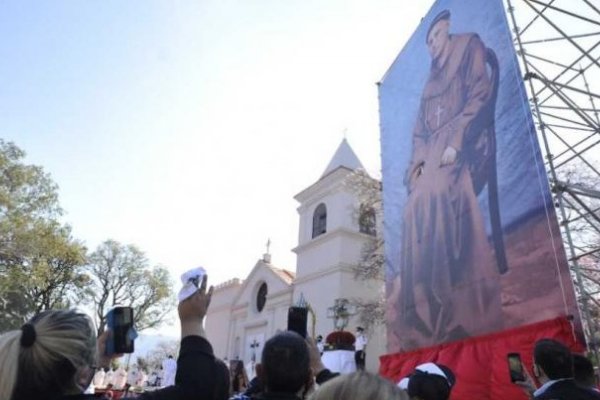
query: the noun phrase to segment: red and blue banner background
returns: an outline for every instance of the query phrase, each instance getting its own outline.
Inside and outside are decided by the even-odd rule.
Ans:
[[[381,373],[397,380],[421,362],[438,361],[456,370],[459,381],[452,399],[504,399],[514,388],[508,380],[506,353],[517,351],[528,364],[533,344],[540,337],[556,337],[578,350],[583,350],[582,331],[575,294],[538,142],[502,1],[498,0],[437,0],[380,82],[379,92],[382,158],[387,311],[388,355],[382,358]],[[430,40],[439,21],[446,24],[450,39],[445,58],[436,54],[435,41]],[[447,147],[455,149],[455,156],[444,161]]]

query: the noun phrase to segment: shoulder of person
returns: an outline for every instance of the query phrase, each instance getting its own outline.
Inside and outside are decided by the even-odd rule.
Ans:
[[[460,34],[453,34],[452,36],[452,40],[456,43],[463,43],[465,44],[471,42],[471,41],[482,42],[482,41],[480,37],[477,33],[462,33]]]
[[[231,397],[230,400],[252,400],[255,398],[244,394],[239,394]]]

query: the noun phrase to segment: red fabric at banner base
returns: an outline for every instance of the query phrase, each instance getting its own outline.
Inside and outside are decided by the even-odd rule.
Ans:
[[[416,366],[425,362],[434,362],[446,365],[454,371],[457,378],[457,383],[452,392],[451,400],[486,400],[527,399],[522,390],[510,382],[507,359],[507,353],[520,352],[522,360],[530,374],[532,374],[532,354],[534,343],[540,338],[554,338],[564,343],[575,352],[583,352],[586,346],[574,335],[572,325],[565,317],[559,318],[483,336],[421,349],[409,352],[386,355],[381,357],[380,374],[396,382],[413,371]]]

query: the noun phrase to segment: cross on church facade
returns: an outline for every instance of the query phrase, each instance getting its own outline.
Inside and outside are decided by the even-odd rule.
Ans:
[[[255,338],[251,344],[250,343],[250,347],[252,350],[252,354],[251,359],[253,362],[256,361],[256,350],[260,345],[260,343],[256,341],[256,339]]]
[[[333,319],[334,329],[341,331],[348,325],[349,318],[356,313],[356,307],[350,304],[349,299],[339,298],[334,300],[334,306],[327,308],[327,317]]]

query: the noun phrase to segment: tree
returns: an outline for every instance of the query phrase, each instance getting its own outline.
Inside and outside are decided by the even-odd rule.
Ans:
[[[144,358],[148,371],[158,370],[162,367],[162,362],[170,355],[176,357],[179,352],[179,341],[175,340],[169,340],[167,341],[162,341],[154,348],[149,352],[148,352]],[[138,359],[138,365],[139,363],[139,357]]]
[[[85,301],[94,307],[96,323],[98,328],[98,335],[104,331],[106,324],[106,315],[110,308],[116,305],[130,306],[134,308],[134,320],[138,331],[159,326],[167,320],[168,314],[174,309],[174,300],[170,275],[166,269],[158,266],[150,268],[148,260],[143,252],[133,245],[123,245],[113,240],[106,240],[89,256],[86,268],[90,283],[83,294]]]
[[[344,186],[354,193],[358,200],[359,204],[354,213],[354,217],[358,222],[360,231],[371,236],[366,242],[361,250],[361,257],[359,261],[353,268],[355,278],[364,281],[371,281],[384,282],[384,244],[383,235],[380,228],[382,219],[382,200],[381,195],[382,187],[380,181],[369,176],[366,171],[360,169],[354,171],[347,176],[344,182]],[[382,291],[373,299],[352,299],[352,303],[355,305],[359,323],[363,327],[368,331],[372,327],[385,323],[385,296],[382,285]]]
[[[557,182],[551,182],[555,193],[560,192],[565,214],[565,218],[558,212],[562,227],[568,226],[569,233],[575,256],[571,257],[570,249],[566,249],[576,284],[575,288],[580,308],[583,312],[584,322],[589,332],[588,339],[590,346],[598,348],[600,344],[600,325],[597,320],[600,314],[600,177],[597,167],[581,160],[574,160],[568,165],[557,171]],[[569,242],[567,235],[567,231],[563,229],[563,238],[566,247]],[[560,202],[556,201],[557,207]]]
[[[87,282],[81,271],[85,258],[85,249],[82,244],[72,238],[70,227],[59,222],[62,211],[58,203],[57,186],[41,167],[23,163],[25,153],[14,144],[0,139],[0,331],[19,327],[23,322],[34,314],[46,309],[69,307],[72,303],[74,291],[83,288]]]

